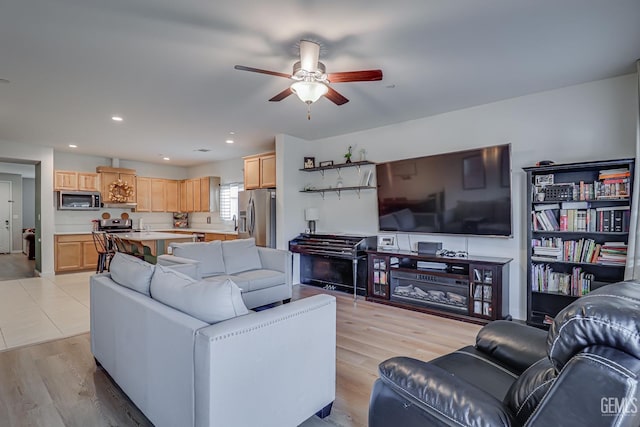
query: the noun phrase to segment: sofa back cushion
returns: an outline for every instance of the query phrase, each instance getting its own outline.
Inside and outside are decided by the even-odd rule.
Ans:
[[[196,260],[200,262],[200,273],[203,277],[225,273],[225,266],[222,251],[221,241],[217,240],[212,242],[178,243],[171,244],[175,256]]]
[[[254,238],[250,238],[248,239],[242,239],[226,241],[222,243],[222,250],[225,268],[227,274],[234,274],[236,273],[250,270],[261,269],[262,267],[257,247],[256,247]]]
[[[249,313],[242,299],[240,288],[229,279],[216,281],[210,280],[196,281],[188,276],[158,264],[151,280],[151,297],[156,300],[200,320],[211,324]]]
[[[133,256],[116,252],[110,263],[109,268],[112,280],[119,284],[148,296],[150,295],[150,282],[155,269],[154,265]]]

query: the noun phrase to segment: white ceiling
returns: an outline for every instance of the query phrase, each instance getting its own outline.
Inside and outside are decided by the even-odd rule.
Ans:
[[[76,143],[80,153],[162,163],[161,155],[170,156],[172,164],[186,166],[241,156],[271,149],[276,134],[284,133],[306,139],[316,139],[389,124],[532,93],[634,72],[634,61],[640,57],[640,0],[275,0],[271,1],[219,0],[4,0],[0,5],[0,77],[11,81],[0,85],[0,140],[53,146],[57,150],[69,150],[68,143]],[[351,100],[340,108],[323,98],[311,107],[312,119],[306,119],[306,106],[293,95],[276,104],[266,101],[289,85],[286,79],[232,69],[237,64],[289,73],[297,57],[297,42],[304,37],[321,43],[321,58],[329,72],[382,68],[383,81],[333,84],[334,88]],[[231,130],[236,132],[234,145],[224,144]],[[121,114],[126,120],[119,124],[110,121],[113,114]],[[208,154],[193,151],[200,148],[212,149]]]

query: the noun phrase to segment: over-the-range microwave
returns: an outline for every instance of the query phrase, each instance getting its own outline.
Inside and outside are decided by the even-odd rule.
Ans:
[[[57,210],[99,210],[101,207],[101,197],[100,192],[69,191],[68,191],[59,191],[57,194]]]

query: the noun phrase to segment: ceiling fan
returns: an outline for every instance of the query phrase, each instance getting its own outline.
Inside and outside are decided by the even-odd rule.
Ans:
[[[332,83],[356,82],[361,81],[381,81],[383,76],[382,70],[367,70],[330,73],[326,73],[325,65],[319,61],[320,44],[307,40],[300,40],[300,60],[293,65],[293,71],[291,75],[283,73],[260,69],[235,64],[235,69],[287,78],[295,81],[290,86],[270,99],[268,101],[277,102],[283,100],[294,92],[308,107],[308,119],[310,119],[310,105],[323,96],[337,105],[342,105],[350,101],[328,85]]]

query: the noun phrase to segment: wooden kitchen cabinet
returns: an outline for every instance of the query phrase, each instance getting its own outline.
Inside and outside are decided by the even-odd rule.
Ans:
[[[166,180],[165,185],[165,208],[167,212],[180,212],[179,200],[179,181],[173,180]]]
[[[126,203],[137,203],[137,182],[135,170],[122,168],[115,168],[102,166],[96,167],[96,169],[100,176],[100,186],[103,203],[115,203],[109,199],[109,192],[111,184],[119,179],[128,184],[133,190],[133,194],[126,199]]]
[[[200,212],[210,212],[210,177],[201,177],[200,180]]]
[[[180,212],[187,212],[187,194],[186,187],[187,189],[187,184],[186,180],[182,180],[179,184],[180,189],[179,192],[180,204],[179,202]]]
[[[266,153],[253,156],[244,157],[244,186],[245,190],[263,188],[274,188],[276,185],[276,158],[275,153]]]
[[[151,178],[151,212],[166,212],[166,181],[168,180],[163,179]]]
[[[136,186],[137,190],[136,195],[136,211],[141,212],[151,212],[151,179],[144,177],[136,177]]]
[[[92,270],[97,268],[98,254],[94,244],[92,234],[78,234],[76,235],[59,235],[55,236],[55,272],[66,272]]]
[[[54,190],[58,191],[62,190],[73,191],[100,191],[100,187],[99,183],[100,181],[98,173],[68,171],[56,170],[54,173]]]
[[[216,240],[233,240],[237,239],[237,235],[232,234],[218,233],[205,233],[205,239],[204,237],[205,242],[208,242]]]
[[[195,178],[197,179],[191,179],[193,188],[193,207],[192,212],[200,212],[201,210],[201,196],[200,187],[201,187],[199,178]]]
[[[210,194],[210,185],[209,177],[204,177],[202,178],[197,178],[180,181],[180,212],[209,212]]]

